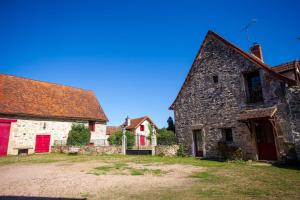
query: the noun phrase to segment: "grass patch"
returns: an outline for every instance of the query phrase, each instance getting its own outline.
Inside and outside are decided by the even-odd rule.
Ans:
[[[144,172],[144,170],[135,169],[131,169],[131,175],[134,176],[139,176],[144,175],[145,170]]]
[[[122,163],[115,163],[111,165],[105,165],[94,168],[92,171],[88,172],[88,174],[101,175],[109,174],[114,175],[129,175],[138,176],[142,175],[149,174],[156,176],[160,176],[168,173],[167,171],[163,171],[160,169],[153,169],[134,167],[130,166],[126,163],[120,162]]]
[[[202,180],[216,182],[220,180],[220,177],[214,175],[207,172],[198,172],[194,173],[189,177],[201,179]]]

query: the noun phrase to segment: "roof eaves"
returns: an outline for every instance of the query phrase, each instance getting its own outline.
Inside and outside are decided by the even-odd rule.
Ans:
[[[216,33],[210,30],[209,30],[206,35],[204,40],[196,56],[185,80],[176,98],[173,102],[171,106],[168,108],[173,111],[175,103],[179,97],[184,87],[190,79],[191,73],[194,67],[195,62],[199,59],[199,54],[200,56],[202,52],[205,45],[207,41],[208,35],[211,35],[222,41],[223,43],[231,48],[255,64],[259,66],[265,71],[272,75],[273,77],[281,80],[289,84],[290,85],[295,85],[297,81],[288,78],[278,73],[273,70],[267,65],[260,60],[260,59],[253,56],[247,53],[243,50],[225,39]]]

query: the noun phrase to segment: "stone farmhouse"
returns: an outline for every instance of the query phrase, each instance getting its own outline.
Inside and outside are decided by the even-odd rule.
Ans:
[[[126,118],[126,122],[123,124],[127,124],[126,129],[127,130],[133,132],[135,136],[135,146],[146,147],[151,146],[150,140],[148,138],[150,134],[150,131],[149,126],[154,126],[155,129],[159,129],[158,128],[149,116],[144,116],[142,117],[131,119],[128,117]],[[122,130],[121,126],[108,126],[107,129],[107,135],[110,135],[115,132],[120,131]]]
[[[242,148],[244,159],[265,160],[280,160],[286,157],[289,151],[296,150],[298,159],[300,159],[300,68],[298,60],[273,67],[264,63],[262,51],[260,44],[255,44],[250,48],[251,53],[247,53],[214,32],[208,31],[181,89],[176,99],[170,107],[174,112],[176,127],[176,134],[180,143],[187,145],[190,153],[194,155],[209,158],[217,158],[221,156],[217,145],[221,143]]]
[[[66,142],[72,123],[76,122],[83,123],[91,129],[91,143],[103,143],[106,139],[106,124],[108,120],[94,93],[92,91],[61,85],[8,75],[0,74],[0,156],[7,155],[16,155],[22,153],[38,153],[51,151],[50,147],[56,143],[66,143]]]

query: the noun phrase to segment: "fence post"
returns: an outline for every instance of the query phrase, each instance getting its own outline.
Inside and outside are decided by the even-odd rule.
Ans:
[[[125,155],[126,155],[126,149],[127,143],[126,136],[125,132],[126,134],[126,130],[125,125],[122,130],[122,154]]]
[[[155,156],[156,152],[155,154],[155,149],[157,145],[157,143],[156,130],[154,126],[153,125],[152,132],[151,144],[152,142],[151,146],[152,144],[152,156]]]

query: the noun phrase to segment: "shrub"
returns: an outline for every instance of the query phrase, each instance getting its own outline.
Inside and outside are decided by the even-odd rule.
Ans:
[[[109,136],[108,140],[110,144],[115,145],[122,145],[122,131],[118,131],[113,133]],[[129,148],[133,146],[134,146],[135,141],[134,134],[132,132],[128,131],[126,131],[125,134],[127,138],[127,147],[129,147]]]
[[[188,156],[187,148],[186,145],[181,144],[180,143],[179,148],[177,151],[177,156],[181,157],[185,157]]]
[[[223,142],[219,142],[218,145],[218,149],[220,153],[221,154],[223,159],[228,160],[228,159],[233,160],[242,160],[243,157],[242,150],[241,148],[231,145],[226,144],[228,143]]]
[[[73,123],[70,131],[69,132],[67,140],[67,145],[76,146],[81,146],[89,144],[91,135],[90,130],[82,124],[78,123]]]
[[[173,131],[170,131],[166,129],[160,129],[158,130],[157,139],[157,144],[160,145],[172,145],[177,144],[177,142],[175,134]]]

